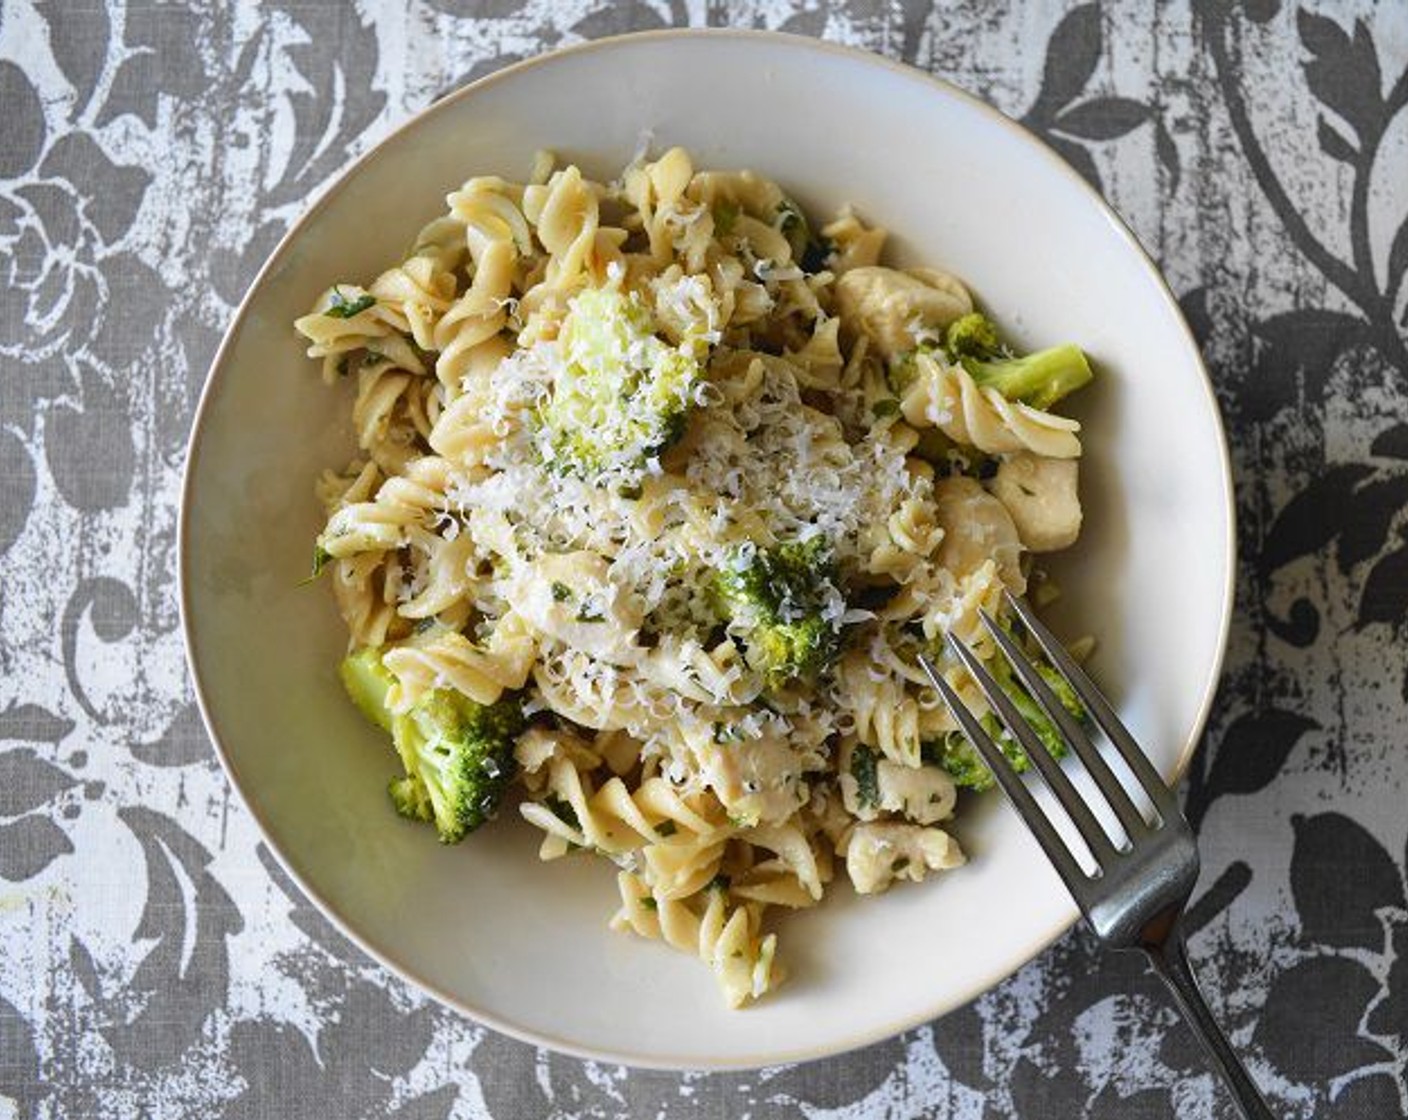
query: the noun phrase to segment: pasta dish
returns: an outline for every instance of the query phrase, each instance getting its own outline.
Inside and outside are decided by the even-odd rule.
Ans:
[[[1080,531],[1078,423],[1050,410],[1092,374],[1076,345],[1017,355],[952,274],[883,264],[886,234],[848,209],[818,226],[778,184],[747,171],[700,171],[679,147],[601,184],[541,153],[525,183],[474,177],[448,197],[448,213],[423,228],[406,258],[366,284],[336,283],[296,325],[329,383],[350,382],[359,457],[317,484],[329,516],[315,546],[314,572],[330,583],[351,638],[340,674],[357,706],[389,734],[390,805],[449,844],[460,841],[509,803],[541,832],[541,858],[601,856],[615,864],[619,899],[611,925],[701,956],[734,1007],[772,990],[783,976],[771,914],[815,905],[841,877],[863,895],[959,866],[965,857],[946,828],[962,788],[985,790],[993,780],[924,679],[915,655],[927,651],[976,712],[988,707],[942,644],[948,631],[970,643],[1038,726],[1051,724],[1015,681],[978,620],[981,609],[1003,618],[1002,591],[1051,595],[1032,557],[1071,545]]]

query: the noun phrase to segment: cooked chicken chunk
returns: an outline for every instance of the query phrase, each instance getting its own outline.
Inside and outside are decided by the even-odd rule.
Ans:
[[[867,337],[881,357],[890,358],[914,348],[923,336],[939,332],[950,323],[973,309],[971,297],[964,286],[949,274],[930,269],[898,270],[880,266],[851,268],[836,280],[836,289],[839,312],[844,325]]]

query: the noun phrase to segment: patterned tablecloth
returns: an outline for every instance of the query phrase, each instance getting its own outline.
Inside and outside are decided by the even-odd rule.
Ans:
[[[350,159],[446,89],[510,61],[583,38],[686,23],[770,27],[861,45],[949,77],[1027,123],[1100,187],[1161,262],[1207,354],[1233,441],[1241,544],[1237,609],[1223,688],[1185,794],[1205,852],[1192,949],[1216,1008],[1282,1116],[1365,1120],[1408,1116],[1408,883],[1408,655],[1408,4],[1264,0],[1002,4],[968,0],[553,3],[525,0],[214,4],[105,0],[2,0],[0,25],[0,875],[0,1117],[963,1117],[1199,1118],[1228,1115],[1188,1036],[1137,961],[1099,958],[1086,936],[1072,934],[1005,984],[943,1020],[837,1060],[731,1076],[639,1073],[543,1053],[480,1028],[387,976],[332,930],[280,872],[212,756],[186,681],[174,587],[178,484],[192,407],[217,341],[246,285],[283,230]]]

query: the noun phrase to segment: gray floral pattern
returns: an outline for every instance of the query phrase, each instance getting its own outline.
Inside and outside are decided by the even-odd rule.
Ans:
[[[1078,932],[983,998],[940,1021],[842,1059],[746,1074],[673,1076],[601,1066],[535,1050],[476,1026],[388,976],[333,930],[278,869],[214,763],[185,680],[175,596],[175,523],[183,445],[203,372],[244,285],[305,202],[396,122],[459,83],[547,48],[622,31],[690,25],[770,27],[859,45],[953,78],[1036,130],[1114,203],[1162,263],[1208,356],[1233,440],[1241,537],[1238,606],[1224,686],[1185,792],[1206,858],[1192,950],[1218,1010],[1282,1116],[1339,1120],[1408,1117],[1408,759],[1401,735],[1408,709],[1408,25],[1401,4],[1320,0],[1173,0],[1169,4],[880,0],[413,0],[405,5],[278,0],[262,5],[4,0],[0,27],[0,825],[0,1114],[21,1117],[665,1117],[1204,1118],[1230,1115],[1185,1031],[1137,961],[1100,957]]]

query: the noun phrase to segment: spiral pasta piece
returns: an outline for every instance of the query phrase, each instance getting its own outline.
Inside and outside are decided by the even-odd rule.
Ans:
[[[484,252],[492,244],[509,243],[519,256],[526,258],[533,256],[532,232],[528,221],[522,211],[523,188],[497,177],[475,177],[447,197],[450,214],[464,226],[467,246],[476,264],[480,263]]]
[[[342,672],[361,708],[386,726],[406,772],[391,785],[395,808],[455,841],[491,815],[511,778],[543,859],[606,859],[618,872],[613,928],[661,941],[704,960],[731,1007],[759,998],[782,982],[773,917],[818,904],[841,876],[863,895],[960,865],[963,853],[945,829],[962,783],[982,785],[978,761],[963,758],[954,720],[919,663],[924,652],[975,715],[990,714],[967,670],[944,651],[946,635],[958,636],[984,661],[997,655],[983,615],[1002,616],[1006,593],[1025,590],[1030,551],[1066,548],[1080,531],[1078,423],[1006,399],[943,358],[951,324],[975,305],[962,280],[938,269],[889,267],[885,232],[848,210],[815,225],[778,184],[751,171],[699,169],[683,147],[635,160],[607,184],[541,151],[523,182],[476,176],[446,197],[447,212],[421,228],[408,255],[365,284],[335,283],[295,325],[349,405],[358,458],[316,483],[326,518],[312,566],[330,582],[354,650]],[[438,776],[442,760],[457,788],[449,826]]]
[[[440,633],[424,643],[402,645],[387,651],[382,661],[397,680],[387,700],[393,711],[405,711],[431,689],[449,687],[484,705],[495,704],[505,691],[521,688],[528,678],[536,653],[536,643],[528,628],[511,612],[499,620],[485,646],[480,648],[455,631]]]
[[[877,668],[862,652],[853,651],[842,656],[837,668],[837,700],[851,718],[853,732],[861,742],[880,751],[887,758],[907,766],[920,766],[924,742],[951,728],[951,719],[942,707],[923,707],[908,681]]]
[[[1039,411],[1019,402],[1009,401],[994,389],[979,387],[970,374],[960,366],[941,362],[933,353],[918,351],[914,357],[916,376],[901,398],[901,413],[915,428],[936,427],[953,440],[991,454],[1008,454],[1027,450],[1048,458],[1076,458],[1081,452],[1078,421]]]
[[[595,193],[575,166],[555,172],[546,184],[529,186],[524,192],[524,214],[533,224],[539,240],[549,254],[544,281],[551,288],[570,288],[578,281],[594,246],[599,223],[599,203]]]
[[[351,371],[353,357],[373,347],[381,357],[410,372],[425,373],[423,364],[403,332],[405,320],[397,309],[384,305],[366,290],[354,285],[335,285],[322,295],[313,311],[295,320],[294,327],[311,343],[306,352],[309,357],[322,359],[322,379],[330,384]]]
[[[403,333],[409,333],[415,344],[423,349],[431,349],[434,345],[434,327],[456,297],[457,281],[447,262],[450,258],[443,253],[413,256],[401,265],[382,273],[370,286],[369,291],[376,298],[386,320],[393,323]]]
[[[776,934],[760,935],[761,907],[751,902],[729,908],[724,889],[706,889],[702,903],[698,900],[661,900],[654,897],[642,879],[626,871],[617,876],[621,905],[611,922],[612,928],[630,931],[647,938],[663,940],[681,950],[694,953],[711,966],[728,1006],[737,1007],[770,991],[783,978],[775,962]]]
[[[478,256],[473,280],[467,291],[449,307],[435,325],[432,339],[439,353],[435,363],[435,373],[452,398],[461,392],[463,378],[476,363],[476,351],[483,347],[496,347],[496,337],[508,321],[507,305],[512,289],[516,251],[512,241],[497,240],[485,243]]]

